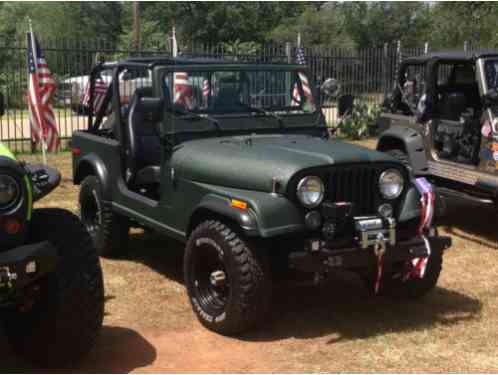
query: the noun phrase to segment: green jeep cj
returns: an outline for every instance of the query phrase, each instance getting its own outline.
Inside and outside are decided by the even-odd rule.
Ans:
[[[213,60],[156,58],[130,59],[113,64],[99,64],[91,74],[92,87],[103,70],[112,70],[113,80],[98,111],[90,111],[88,130],[74,133],[72,141],[74,184],[81,184],[80,196],[81,216],[102,256],[119,252],[125,246],[130,226],[148,228],[186,243],[184,275],[190,301],[201,323],[210,329],[225,334],[239,333],[264,320],[271,302],[272,276],[284,269],[309,272],[319,281],[329,271],[339,268],[358,272],[370,285],[378,280],[379,253],[383,253],[382,291],[410,296],[421,296],[435,286],[441,269],[443,249],[449,246],[449,239],[436,236],[434,229],[427,232],[429,247],[418,230],[420,219],[419,192],[414,188],[404,165],[388,155],[349,144],[330,140],[315,90],[304,66],[285,64],[242,64]],[[120,103],[119,78],[122,71],[139,71],[135,75],[152,77],[148,87],[141,85],[127,103]],[[413,259],[429,256],[426,274],[421,278],[403,279]],[[96,94],[91,90],[90,103],[94,102]]]
[[[76,215],[68,211],[56,208],[44,209],[33,209],[33,203],[44,197],[59,185],[60,175],[58,171],[45,165],[29,164],[17,161],[12,153],[0,141],[0,322],[4,323],[4,330],[16,352],[39,365],[60,367],[73,364],[91,349],[102,326],[104,311],[104,294],[102,272],[96,250],[88,233]],[[3,97],[0,93],[0,115],[3,115]]]

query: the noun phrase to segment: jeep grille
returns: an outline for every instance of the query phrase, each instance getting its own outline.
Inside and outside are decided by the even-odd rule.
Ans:
[[[380,198],[378,187],[378,180],[381,170],[379,169],[366,166],[351,166],[347,167],[340,167],[331,169],[324,174],[324,181],[326,188],[325,199],[334,202],[344,201],[349,202],[353,202],[354,206],[354,211],[356,215],[364,215],[376,213]]]
[[[320,168],[315,168],[304,171],[295,176],[291,189],[295,189],[298,180],[306,175],[316,175],[321,177],[325,185],[325,201],[338,202],[344,201],[354,203],[354,215],[375,215],[379,206],[385,202],[391,203],[396,214],[400,201],[406,192],[406,188],[409,184],[406,172],[398,164],[384,163],[374,163],[370,164],[353,164]],[[396,168],[402,173],[405,179],[405,189],[399,198],[392,200],[385,200],[380,194],[378,187],[378,180],[381,172],[389,168]]]

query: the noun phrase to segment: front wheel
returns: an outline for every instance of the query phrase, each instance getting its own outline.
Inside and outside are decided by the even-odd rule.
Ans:
[[[443,257],[443,252],[441,251],[433,250],[428,260],[425,273],[423,278],[410,278],[407,280],[403,281],[402,277],[392,277],[392,275],[385,275],[386,277],[382,280],[381,289],[382,294],[393,297],[403,299],[414,299],[421,298],[433,289],[436,285],[442,269]]]
[[[202,223],[194,229],[187,243],[184,262],[184,275],[188,293],[193,309],[199,320],[206,328],[224,335],[231,335],[243,332],[261,323],[269,307],[271,298],[271,284],[268,260],[265,254],[260,252],[255,246],[244,240],[227,226],[219,221],[210,220]]]
[[[56,270],[41,281],[37,288],[26,294],[28,301],[23,299],[23,304],[6,312],[5,321],[5,330],[14,349],[20,355],[37,364],[48,367],[68,365],[79,359],[91,349],[102,326],[104,311],[104,289],[102,272],[99,259],[90,237],[78,218],[69,211],[58,209],[39,209],[34,211],[31,224],[31,242],[49,241],[57,250],[59,259]]]

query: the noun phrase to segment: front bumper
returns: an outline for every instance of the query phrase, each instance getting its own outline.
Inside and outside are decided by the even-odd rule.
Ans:
[[[45,241],[37,243],[26,245],[14,248],[8,251],[0,253],[0,300],[6,295],[10,294],[14,291],[22,289],[42,277],[52,272],[56,269],[57,261],[57,250],[50,242]]]
[[[289,267],[306,272],[325,272],[332,268],[355,269],[375,267],[377,260],[372,246],[365,248],[357,247],[353,248],[331,249],[327,248],[324,242],[320,247],[312,251],[294,252],[289,255]],[[386,251],[384,257],[384,263],[387,268],[394,263],[405,262],[420,257],[427,256],[428,254],[425,243],[422,237],[417,237],[410,240],[399,242],[395,245],[386,244]],[[428,238],[430,244],[431,252],[442,252],[451,246],[451,238],[442,236],[434,236]]]

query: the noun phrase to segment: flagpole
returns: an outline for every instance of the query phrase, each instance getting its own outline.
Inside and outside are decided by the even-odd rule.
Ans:
[[[31,40],[31,45],[35,67],[36,71],[38,68],[38,58],[36,54],[36,52],[34,36],[32,29],[32,23],[30,18],[28,18],[30,36]],[[39,138],[41,142],[42,155],[43,163],[47,165],[46,147],[45,140],[44,140],[42,128],[43,128],[43,124],[40,124],[38,134]],[[28,104],[28,109],[31,113],[31,109],[29,105]],[[29,69],[28,67],[28,77],[29,75]],[[29,88],[28,86],[28,90],[29,92]]]
[[[178,53],[178,46],[176,38],[176,29],[174,25],[172,28],[172,57],[175,58],[177,57]]]

